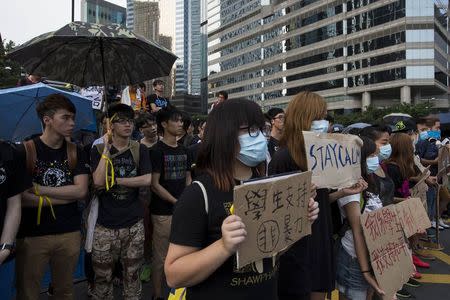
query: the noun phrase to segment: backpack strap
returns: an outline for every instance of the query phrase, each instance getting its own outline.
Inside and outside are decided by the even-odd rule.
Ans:
[[[70,170],[74,170],[76,168],[77,162],[77,147],[75,144],[71,142],[67,142],[67,155],[69,167]]]
[[[205,206],[205,210],[207,215],[209,213],[209,209],[208,198],[206,190],[203,184],[199,181],[194,181],[191,183],[196,183],[200,188],[202,190]]]
[[[25,146],[26,160],[26,164],[27,170],[30,175],[33,175],[36,162],[37,158],[36,149],[35,144],[33,140],[30,140],[23,142],[24,148]]]
[[[130,141],[130,144],[125,148],[118,152],[111,155],[110,154],[110,159],[112,159],[124,153],[129,150],[130,150],[131,153],[137,169],[139,167],[140,157],[140,143],[136,141]],[[95,146],[97,150],[100,155],[102,154],[105,146],[103,143],[99,143],[101,144],[96,144]]]
[[[137,169],[139,168],[140,158],[140,143],[136,141],[132,140],[131,142],[130,140],[130,150]]]

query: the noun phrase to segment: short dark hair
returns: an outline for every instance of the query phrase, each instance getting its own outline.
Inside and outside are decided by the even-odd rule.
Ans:
[[[125,104],[121,103],[117,103],[110,106],[108,110],[108,117],[112,119],[110,120],[113,121],[113,119],[125,118],[130,119],[134,119],[134,113],[133,109],[129,106]]]
[[[335,121],[334,117],[332,115],[328,114],[327,115],[325,118],[325,120],[329,121],[329,123],[334,123]]]
[[[53,117],[57,110],[64,109],[76,115],[76,107],[65,95],[58,93],[48,95],[42,102],[41,102],[36,106],[36,110],[37,114],[43,125],[45,127],[43,120],[44,116]]]
[[[147,113],[149,112],[145,112],[139,114],[136,120],[136,128],[139,129],[146,125],[146,124],[151,122],[155,122],[156,120],[153,114]]]
[[[155,79],[157,80],[154,80],[152,84],[154,88],[155,87],[157,86],[155,85],[162,84],[164,85],[164,83],[162,80],[158,79]]]
[[[267,115],[270,119],[271,120],[277,116],[278,114],[283,113],[284,113],[284,110],[280,108],[275,107],[270,109],[269,109],[267,113]]]
[[[164,129],[162,125],[163,122],[167,122],[170,120],[174,120],[180,117],[182,118],[183,116],[182,112],[177,109],[173,106],[168,106],[159,110],[156,115],[156,123],[157,121],[158,132],[162,134],[164,133]]]
[[[390,135],[392,132],[391,128],[387,125],[379,124],[380,125],[375,125],[366,127],[362,129],[361,128],[360,134],[359,132],[360,137],[366,137],[374,141],[378,140],[382,135],[382,134],[387,132]]]
[[[192,119],[191,116],[187,113],[186,112],[182,112],[182,113],[183,128],[186,132],[192,123]]]
[[[226,101],[228,98],[228,93],[226,91],[222,90],[223,91],[219,91],[217,95],[219,96],[222,95],[225,99]]]

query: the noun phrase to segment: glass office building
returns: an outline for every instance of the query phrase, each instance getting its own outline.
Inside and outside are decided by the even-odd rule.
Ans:
[[[106,25],[113,24],[119,24],[125,27],[126,23],[126,10],[125,8],[106,1],[100,0],[81,0],[81,20],[85,22],[102,24]]]
[[[365,108],[369,105],[384,106],[397,102],[416,103],[433,100],[438,107],[448,107],[448,91],[449,77],[448,62],[450,34],[447,13],[448,1],[438,0],[309,0],[298,1],[262,0],[211,0],[207,5],[208,59],[207,79],[211,102],[215,93],[221,90],[227,90],[231,97],[245,97],[258,102],[266,109],[273,106],[285,107],[294,94],[305,90],[317,92],[326,98],[329,109],[339,111]]]

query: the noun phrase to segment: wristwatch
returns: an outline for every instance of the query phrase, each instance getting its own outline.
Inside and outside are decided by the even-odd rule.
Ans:
[[[7,249],[6,250],[14,251],[12,250],[16,247],[12,244],[2,243],[4,244],[0,244],[0,251],[3,250]]]

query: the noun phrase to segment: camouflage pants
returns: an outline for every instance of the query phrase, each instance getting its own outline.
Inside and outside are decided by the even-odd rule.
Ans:
[[[92,254],[93,268],[95,272],[95,285],[93,299],[105,300],[106,299],[113,299],[113,284],[112,282],[115,263],[120,259],[123,267],[123,293],[124,299],[133,300],[140,299],[142,287],[139,276],[139,272],[143,262],[144,250],[144,240],[145,238],[143,220],[140,220],[131,227],[119,229],[109,229],[97,224],[95,228]]]

